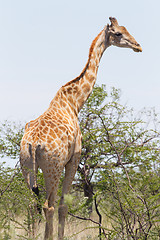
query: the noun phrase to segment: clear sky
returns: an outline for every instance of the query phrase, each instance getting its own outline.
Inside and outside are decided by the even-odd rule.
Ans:
[[[126,26],[129,31],[141,45],[143,49],[143,53],[136,53],[129,49],[121,49],[114,47],[107,49],[101,61],[98,73],[97,84],[106,84],[108,90],[113,86],[122,90],[122,98],[124,102],[138,110],[144,107],[155,107],[158,113],[160,110],[160,28],[160,13],[159,15],[160,4],[160,0],[136,0],[132,1],[124,0],[117,0],[113,1],[103,0],[83,0],[79,1],[71,0],[63,1],[45,0],[29,0],[25,1],[19,0],[0,0],[0,104],[1,108],[0,121],[6,120],[27,121],[35,118],[44,112],[57,91],[62,85],[79,75],[86,63],[91,42],[109,21],[109,16],[116,17],[120,25]]]

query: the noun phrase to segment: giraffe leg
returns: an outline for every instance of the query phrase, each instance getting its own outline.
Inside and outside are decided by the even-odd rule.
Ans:
[[[49,207],[48,202],[48,200],[46,200],[46,201],[43,208],[45,215],[46,220],[45,233],[44,240],[48,240],[48,239],[52,240],[53,238],[53,220],[54,210],[54,206]]]
[[[58,240],[63,240],[64,233],[65,219],[68,212],[68,208],[64,201],[65,194],[67,194],[70,188],[76,172],[78,165],[80,157],[80,153],[77,154],[76,153],[66,165],[65,168],[65,176],[63,182],[62,190],[62,194],[59,206],[58,213],[59,218],[58,233]]]
[[[53,240],[53,225],[54,207],[57,194],[57,191],[62,170],[62,167],[57,167],[57,175],[55,172],[55,167],[54,162],[50,170],[49,174],[43,169],[44,170],[43,174],[44,174],[45,183],[46,187],[46,195],[47,193],[45,204],[44,203],[43,209],[45,216],[46,219],[45,232],[44,240]]]

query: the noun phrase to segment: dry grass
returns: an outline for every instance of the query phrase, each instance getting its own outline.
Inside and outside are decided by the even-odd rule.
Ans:
[[[99,229],[97,227],[94,223],[87,221],[81,221],[76,219],[76,220],[72,218],[68,218],[66,223],[65,232],[66,240],[70,239],[73,240],[86,240],[93,239],[95,240],[99,238],[97,238]]]
[[[84,221],[76,219],[72,217],[68,216],[66,220],[65,229],[65,236],[64,240],[98,240],[98,233],[99,229],[97,227],[94,223],[88,221]],[[14,223],[12,223],[10,228],[10,232],[11,238],[4,237],[6,238],[1,238],[3,234],[1,231],[0,238],[1,239],[2,239],[9,240],[7,239],[16,240],[25,240],[29,239],[26,234],[26,232],[24,229],[20,228],[18,224]],[[38,225],[37,234],[38,232],[37,240],[43,240],[44,236],[44,234],[45,222],[43,221]],[[55,213],[54,220],[54,239],[57,240],[58,232],[58,224],[57,213]],[[17,222],[23,224],[23,217],[17,219]]]

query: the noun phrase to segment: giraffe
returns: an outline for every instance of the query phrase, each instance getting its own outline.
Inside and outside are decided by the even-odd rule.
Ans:
[[[116,18],[110,17],[109,19],[111,23],[106,25],[103,29],[93,41],[90,48],[88,60],[80,75],[76,78],[70,81],[60,88],[50,104],[48,109],[40,116],[36,119],[26,123],[24,135],[21,142],[20,155],[20,161],[23,175],[28,185],[28,187],[38,194],[38,188],[36,180],[36,176],[38,168],[42,170],[45,182],[46,192],[46,200],[43,208],[46,220],[44,239],[53,239],[53,219],[56,196],[59,182],[62,171],[65,169],[65,174],[62,187],[62,194],[60,200],[58,211],[59,222],[58,229],[58,239],[62,240],[64,235],[65,218],[68,211],[64,201],[64,196],[68,193],[76,172],[80,160],[81,150],[81,143],[82,137],[78,122],[78,113],[88,98],[91,93],[95,83],[98,69],[101,58],[105,50],[112,45],[119,47],[130,48],[137,52],[142,52],[142,48],[124,26],[120,26]]]

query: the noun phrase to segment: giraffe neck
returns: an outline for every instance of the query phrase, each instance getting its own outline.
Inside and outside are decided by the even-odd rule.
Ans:
[[[74,112],[77,115],[80,110],[90,95],[93,89],[95,82],[96,82],[97,74],[98,69],[101,58],[104,52],[109,45],[108,36],[107,34],[108,30],[106,25],[105,27],[92,42],[89,53],[89,57],[87,63],[85,67],[79,76],[66,84],[66,85],[62,86],[55,97],[52,101],[50,105],[50,108],[54,102],[57,101],[62,103],[63,101],[67,102],[70,106],[70,107]]]

